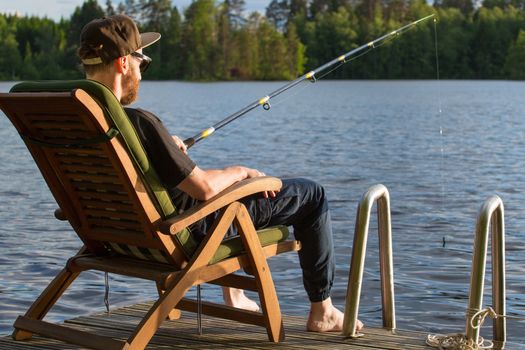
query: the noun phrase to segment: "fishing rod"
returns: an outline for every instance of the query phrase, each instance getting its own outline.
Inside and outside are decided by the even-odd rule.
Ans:
[[[400,28],[382,36],[370,42],[352,50],[303,75],[299,77],[267,95],[255,101],[238,111],[228,116],[214,125],[183,141],[188,149],[196,143],[208,137],[215,132],[235,120],[243,116],[257,107],[262,106],[266,111],[271,108],[269,101],[273,98],[307,80],[314,82],[318,80],[316,76],[337,64],[341,65],[347,62],[350,57],[366,49],[370,50],[380,46],[379,44],[391,38],[398,36],[412,27],[436,15],[432,14],[408,24]]]

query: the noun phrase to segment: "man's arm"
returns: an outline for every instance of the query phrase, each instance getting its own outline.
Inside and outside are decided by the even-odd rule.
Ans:
[[[265,174],[257,170],[241,166],[234,166],[225,168],[221,170],[203,170],[196,166],[190,175],[177,186],[177,188],[191,196],[192,198],[203,201],[208,200],[223,190],[237,182],[249,178],[261,176],[265,176]],[[182,152],[187,154],[187,150],[186,146],[178,136],[173,135],[172,138]],[[272,197],[276,196],[274,192],[265,193],[265,198],[269,195]]]
[[[203,170],[196,166],[189,176],[180,183],[177,187],[182,191],[194,198],[198,200],[204,201],[209,199],[228,187],[244,179],[261,176],[264,176],[265,174],[255,169],[239,166],[228,167],[221,170]],[[270,193],[270,196],[275,196],[275,193]]]

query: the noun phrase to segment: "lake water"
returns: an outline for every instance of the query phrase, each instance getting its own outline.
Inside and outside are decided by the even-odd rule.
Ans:
[[[270,111],[259,109],[234,122],[191,149],[190,156],[203,168],[242,164],[279,177],[307,177],[324,184],[330,199],[336,245],[337,273],[332,299],[342,309],[344,304],[357,205],[363,193],[372,185],[382,183],[389,189],[391,198],[397,328],[446,333],[464,331],[476,216],[481,205],[490,195],[498,194],[504,202],[506,230],[507,313],[515,315],[525,315],[525,93],[525,83],[497,81],[322,81],[315,84],[307,83],[274,100]],[[52,215],[56,205],[24,145],[14,129],[3,115],[0,119],[1,159],[0,221],[0,334],[8,334],[17,315],[24,313],[31,303],[81,244],[66,223],[56,221]],[[284,83],[210,83],[144,82],[136,105],[156,113],[172,132],[184,138],[191,136],[251,102],[280,87]],[[53,310],[48,319],[55,321],[104,310],[103,274],[85,272]],[[302,285],[296,254],[286,254],[271,260],[271,267],[284,313],[306,316],[308,303]],[[381,315],[376,224],[372,215],[359,317],[367,324],[381,326]],[[110,300],[113,307],[153,298],[157,294],[153,284],[110,275]],[[508,320],[509,349],[525,349],[525,321]],[[204,298],[221,299],[216,287],[204,287]],[[490,305],[490,263],[484,303]],[[491,321],[487,321],[482,334],[491,338]],[[0,92],[8,91],[12,83],[1,83]]]

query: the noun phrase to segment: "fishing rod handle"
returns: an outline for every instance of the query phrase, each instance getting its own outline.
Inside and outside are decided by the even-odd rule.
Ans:
[[[186,145],[188,149],[189,148],[194,145],[194,144],[207,137],[214,133],[216,129],[213,127],[211,127],[204,130],[198,134],[194,136],[183,141]]]
[[[187,149],[191,148],[196,142],[195,138],[191,137],[186,139],[183,142],[186,146]]]

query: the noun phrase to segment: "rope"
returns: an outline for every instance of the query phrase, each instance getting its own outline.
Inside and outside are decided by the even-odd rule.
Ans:
[[[470,324],[473,329],[478,329],[481,327],[485,320],[487,316],[489,316],[493,319],[495,319],[499,317],[497,316],[502,316],[503,318],[503,315],[498,315],[491,307],[488,307],[488,308],[477,311],[470,319]],[[476,319],[478,320],[477,324],[474,323]]]
[[[515,319],[513,320],[525,321],[525,317],[521,316],[507,315],[500,315],[495,312],[492,307],[488,307],[488,308],[481,310],[474,314],[474,315],[471,320],[471,326],[474,328],[479,328],[482,324],[487,316],[489,316],[494,319],[498,318]],[[478,324],[479,325],[474,325],[472,322],[475,317],[480,317],[482,318]]]
[[[455,334],[447,334],[443,335],[437,334],[429,334],[426,340],[426,344],[432,347],[442,350],[470,350],[493,349],[493,341],[485,340],[480,336],[477,343],[471,339],[467,339],[465,334],[459,333]],[[491,319],[501,318],[505,318],[521,320],[525,320],[525,317],[502,315],[497,314],[492,307],[490,307],[477,311],[470,319],[470,324],[473,329],[477,329],[481,327],[488,315]]]
[[[493,345],[491,341],[487,341],[487,344],[485,344],[485,340],[480,336],[477,344],[473,339],[467,339],[465,335],[460,333],[455,334],[448,334],[444,335],[434,334],[429,334],[426,340],[426,344],[432,347],[437,348],[441,350],[471,350],[488,349],[492,349]]]

